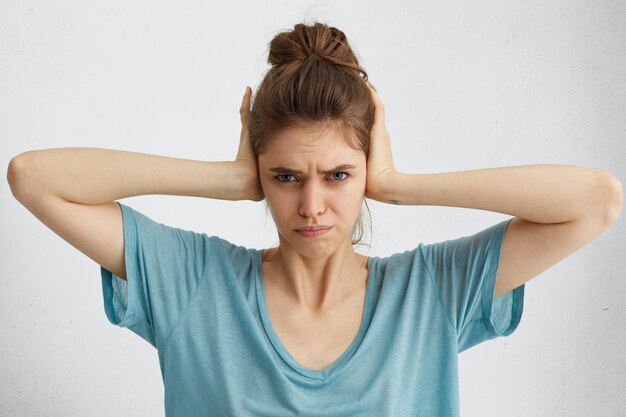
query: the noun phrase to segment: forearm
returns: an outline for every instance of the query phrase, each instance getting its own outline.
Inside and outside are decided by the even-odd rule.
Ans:
[[[208,162],[160,156],[141,153],[99,148],[57,148],[26,152],[16,157],[17,175],[12,188],[19,188],[19,193],[27,198],[35,197],[40,194],[50,193],[69,201],[86,204],[99,204],[127,197],[151,194],[193,196],[229,200],[239,200],[244,187],[243,181],[244,175],[239,170],[238,164],[231,162]]]
[[[549,164],[491,168],[456,172],[424,174],[411,174],[395,173],[386,184],[384,196],[386,202],[393,204],[412,205],[433,205],[472,208],[507,214],[538,223],[554,223],[565,222],[591,215],[606,216],[616,204],[616,180],[606,170],[565,165]]]

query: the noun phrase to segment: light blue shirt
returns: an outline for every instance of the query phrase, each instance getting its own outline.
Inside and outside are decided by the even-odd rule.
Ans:
[[[109,322],[133,331],[157,348],[164,385],[166,417],[234,416],[238,417],[287,416],[344,417],[355,416],[459,416],[458,353],[486,340],[511,334],[521,319],[524,295],[524,285],[494,300],[494,291],[504,233],[511,219],[503,221],[473,235],[431,244],[420,243],[416,248],[386,257],[370,257],[364,310],[358,335],[339,359],[321,371],[301,366],[288,352],[273,329],[267,308],[262,275],[262,250],[239,246],[221,238],[160,224],[120,202],[123,218],[127,282],[101,267],[104,307]]]

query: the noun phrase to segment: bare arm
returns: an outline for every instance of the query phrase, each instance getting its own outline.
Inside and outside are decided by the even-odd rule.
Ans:
[[[58,235],[99,264],[122,278],[126,278],[122,217],[120,208],[114,200],[138,195],[157,194],[191,196],[230,200],[257,199],[251,192],[251,181],[257,181],[250,174],[250,166],[240,162],[210,162],[182,159],[116,150],[89,148],[60,148],[25,152],[13,158],[9,165],[7,176],[13,195],[35,216]]]
[[[388,202],[406,205],[432,205],[471,208],[508,214],[537,223],[561,223],[594,216],[610,222],[616,219],[621,207],[618,196],[621,184],[611,173],[602,169],[553,164],[537,164],[521,166],[488,168],[453,172],[418,174],[392,173],[385,191]]]
[[[229,200],[244,200],[261,201],[264,196],[258,177],[258,172],[250,143],[247,124],[252,89],[247,86],[240,110],[242,128],[238,153],[234,161],[212,162],[167,157],[134,152],[94,148],[63,148],[28,151],[13,158],[8,165],[7,178],[14,196],[35,216],[59,236],[115,275],[126,279],[123,221],[120,206],[113,200],[134,196],[152,194],[191,196]]]
[[[507,227],[504,239],[494,295],[502,295],[522,285],[593,240],[618,219],[623,207],[623,186],[617,178],[605,169],[553,164],[543,164],[427,174],[408,174],[397,172],[393,164],[390,136],[384,125],[384,105],[374,90],[370,89],[375,106],[375,118],[369,150],[367,187],[366,196],[388,203],[410,205],[435,205],[470,208],[497,212],[516,216]]]
[[[43,194],[51,194],[67,201],[85,204],[99,204],[133,196],[153,194],[193,196],[227,200],[237,200],[248,199],[245,193],[247,186],[241,182],[243,178],[248,177],[246,168],[233,161],[211,162],[183,159],[110,149],[88,148],[58,148],[25,152],[15,157],[10,164],[10,169],[13,173],[14,181],[10,181],[12,190],[16,189],[23,199],[29,200],[39,197]]]
[[[503,244],[500,266],[496,282],[495,296],[502,295],[527,282],[596,238],[616,221],[623,207],[623,190],[620,181],[607,171],[601,169],[559,165],[531,165],[434,174],[395,174],[387,200],[397,200],[403,204],[438,205],[473,208],[499,212],[516,216],[507,229]]]

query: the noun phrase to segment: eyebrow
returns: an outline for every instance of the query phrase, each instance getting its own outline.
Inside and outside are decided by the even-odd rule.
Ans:
[[[329,170],[318,171],[318,173],[323,174],[327,174],[335,172],[342,170],[347,170],[356,169],[356,166],[348,164],[343,164]],[[269,170],[278,173],[285,173],[302,174],[302,171],[296,170],[290,168],[284,167],[276,167]]]

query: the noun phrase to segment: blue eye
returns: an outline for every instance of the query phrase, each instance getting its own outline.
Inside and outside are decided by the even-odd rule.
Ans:
[[[336,172],[332,175],[337,174],[344,174],[346,177],[342,179],[338,179],[339,181],[343,181],[350,175],[344,172]]]
[[[281,181],[280,177],[290,177],[293,175],[289,174],[280,174],[276,176],[275,177],[278,181],[283,183],[286,182],[292,182],[290,181]]]
[[[293,175],[291,174],[280,174],[275,176],[276,180],[281,183],[287,183],[292,182],[294,181],[285,180],[284,181],[285,177],[293,177]],[[345,172],[336,172],[330,175],[332,175],[341,174],[339,175],[344,175],[346,176],[342,179],[335,177],[333,178],[337,180],[337,181],[342,182],[346,180],[346,179],[351,175]]]

